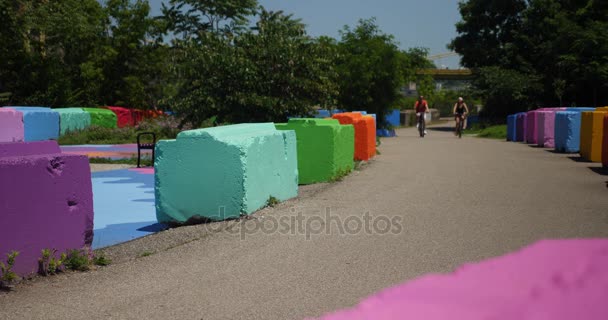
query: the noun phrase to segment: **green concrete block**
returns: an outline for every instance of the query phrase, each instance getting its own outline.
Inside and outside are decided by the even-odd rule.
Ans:
[[[81,130],[88,128],[91,124],[91,114],[85,111],[81,108],[60,108],[52,110],[59,112],[60,117],[60,135],[63,135],[69,132]]]
[[[298,180],[296,140],[295,131],[278,131],[271,122],[259,124],[243,124],[186,131],[180,133],[175,140],[162,140],[157,143],[155,161],[155,187],[157,220],[162,223],[183,223],[206,219],[215,221],[236,218],[244,214],[250,214],[265,206],[271,196],[281,201],[296,197],[298,190]]]
[[[91,125],[96,126],[110,128],[117,128],[117,117],[115,113],[110,110],[106,109],[94,108],[83,108],[83,110],[89,113],[91,117]]]
[[[351,125],[340,125],[339,121],[334,119],[290,119],[288,123],[284,124],[276,124],[276,128],[280,130],[295,130],[297,139],[299,181],[300,184],[310,184],[329,181],[352,170],[354,164],[353,160],[354,156],[354,127]]]

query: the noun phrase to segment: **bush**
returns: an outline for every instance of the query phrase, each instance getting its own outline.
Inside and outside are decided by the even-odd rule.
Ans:
[[[153,132],[157,135],[157,140],[164,139],[175,139],[178,133],[184,130],[192,128],[187,126],[180,126],[180,120],[175,117],[160,117],[153,119],[148,119],[141,122],[136,127],[112,128],[108,128],[93,126],[84,130],[72,132],[60,137],[58,141],[61,145],[103,144],[116,144],[135,143],[137,140],[137,134],[141,132]]]

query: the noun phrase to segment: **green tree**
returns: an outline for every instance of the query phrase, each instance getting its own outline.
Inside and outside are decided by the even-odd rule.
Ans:
[[[271,12],[261,8],[255,27],[250,30],[229,36],[217,33],[206,33],[201,35],[199,41],[182,41],[183,49],[179,56],[179,90],[173,101],[176,110],[185,116],[185,120],[197,126],[213,116],[217,122],[228,123],[272,121],[285,121],[289,115],[305,115],[311,112],[313,106],[327,104],[335,95],[332,47],[307,35],[303,23],[281,12]]]
[[[360,20],[358,25],[353,29],[345,26],[341,33],[342,38],[338,45],[339,53],[336,67],[338,71],[339,87],[340,92],[338,98],[339,106],[347,110],[363,110],[377,114],[379,128],[386,127],[385,118],[391,108],[395,107],[400,97],[399,89],[404,84],[404,74],[403,69],[406,64],[404,56],[400,51],[392,36],[383,33],[376,24],[375,19]]]

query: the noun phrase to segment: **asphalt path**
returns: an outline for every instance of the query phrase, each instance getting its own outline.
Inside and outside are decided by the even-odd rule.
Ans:
[[[0,319],[300,319],[319,316],[334,310],[351,307],[370,294],[427,273],[448,272],[462,264],[509,253],[543,238],[608,237],[608,177],[598,164],[582,162],[574,155],[564,155],[522,144],[470,137],[457,138],[445,128],[433,127],[426,138],[419,138],[415,129],[399,129],[397,138],[383,139],[378,158],[341,181],[306,193],[298,198],[258,214],[252,220],[233,222],[225,230],[210,232],[194,240],[151,255],[116,264],[91,272],[50,277],[23,285],[10,294],[0,294]]]

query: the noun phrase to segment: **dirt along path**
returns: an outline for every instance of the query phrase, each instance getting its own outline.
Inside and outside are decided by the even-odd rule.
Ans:
[[[597,169],[599,165],[575,161],[569,157],[521,144],[467,137],[458,139],[442,128],[431,128],[427,137],[422,140],[412,128],[399,130],[397,138],[383,139],[380,156],[366,167],[337,183],[320,187],[294,200],[263,211],[252,220],[184,228],[198,234],[185,244],[169,247],[155,254],[112,265],[92,272],[49,277],[20,287],[16,292],[0,295],[0,319],[301,319],[356,305],[361,299],[379,290],[430,272],[449,272],[461,264],[508,253],[543,238],[608,237],[608,178]],[[181,230],[175,229],[166,233],[179,238]],[[161,241],[163,234],[142,241]]]

